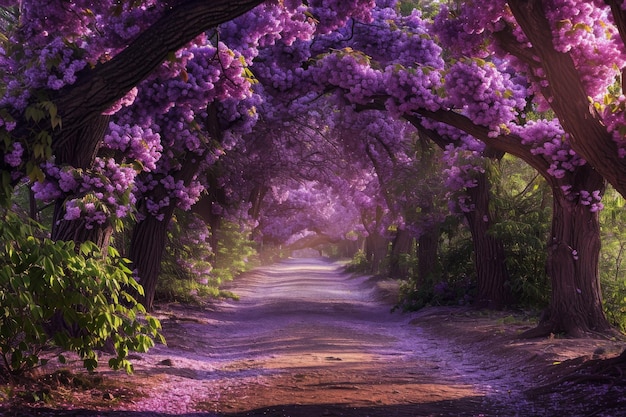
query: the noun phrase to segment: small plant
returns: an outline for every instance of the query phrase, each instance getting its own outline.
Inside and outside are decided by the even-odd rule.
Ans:
[[[365,254],[364,250],[358,250],[355,254],[351,260],[346,267],[347,272],[359,273],[363,273],[370,272],[371,268]]]
[[[144,352],[153,346],[155,339],[163,341],[158,320],[145,314],[145,308],[131,295],[144,292],[142,287],[133,279],[128,260],[121,258],[115,249],[110,248],[106,257],[94,243],[86,242],[77,247],[73,242],[54,241],[36,236],[43,235],[42,227],[34,222],[26,221],[10,211],[4,211],[1,216],[0,231],[0,367],[15,376],[44,363],[40,356],[43,350],[55,346],[79,354],[85,368],[91,371],[99,365],[97,351],[107,346],[113,348],[115,356],[108,361],[112,369],[123,369],[130,373],[133,369],[127,355],[132,351]],[[58,360],[65,362],[64,354],[58,354]]]

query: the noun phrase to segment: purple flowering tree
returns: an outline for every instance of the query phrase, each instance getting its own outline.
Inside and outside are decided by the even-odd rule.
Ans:
[[[138,222],[131,251],[142,282],[148,285],[147,302],[158,271],[158,255],[162,239],[148,239],[149,235],[163,236],[174,206],[188,209],[208,185],[201,176],[225,151],[235,146],[239,133],[232,126],[250,125],[254,120],[254,106],[239,103],[251,97],[251,75],[246,69],[258,54],[258,49],[272,44],[276,39],[291,40],[310,37],[316,29],[324,33],[344,24],[351,14],[367,20],[370,1],[358,1],[303,5],[299,1],[279,2],[243,1],[210,3],[188,0],[171,6],[151,1],[137,3],[103,2],[75,2],[70,5],[36,1],[24,1],[19,4],[20,23],[1,52],[6,88],[0,104],[0,126],[3,139],[1,162],[5,197],[10,194],[11,186],[25,176],[36,182],[35,193],[38,199],[56,201],[52,238],[61,240],[93,241],[103,248],[108,244],[113,221],[125,217],[136,204]],[[149,251],[142,246],[149,242],[154,246]],[[323,21],[309,18],[311,11]]]
[[[453,59],[446,64],[441,60],[442,50],[433,40],[429,27],[416,12],[407,17],[398,17],[391,8],[375,11],[377,25],[363,25],[364,38],[357,27],[346,38],[345,47],[318,59],[315,76],[321,83],[334,85],[343,91],[345,99],[357,106],[383,108],[395,116],[409,118],[417,127],[438,131],[437,123],[441,122],[460,129],[479,139],[498,152],[508,152],[522,158],[546,177],[555,197],[553,229],[549,244],[549,269],[553,287],[552,301],[546,319],[535,333],[562,331],[578,334],[591,330],[603,331],[610,328],[602,311],[598,273],[599,233],[597,214],[604,189],[604,181],[597,166],[591,167],[575,150],[571,137],[574,133],[559,112],[555,111],[560,120],[534,122],[525,120],[525,111],[547,109],[556,100],[548,88],[553,81],[546,80],[540,67],[530,71],[511,55],[498,58],[484,45],[493,46],[497,52],[498,36],[491,44],[483,29],[469,30],[468,26],[498,20],[492,16],[478,21],[471,13],[481,13],[503,7],[502,3],[492,7],[467,9],[468,15],[456,22],[447,15],[436,21],[434,28]],[[604,83],[605,91],[613,82],[621,62],[621,55],[609,47],[605,51],[611,59],[608,65],[589,65],[590,54],[584,50],[588,42],[575,36],[586,33],[607,38],[607,33],[616,34],[616,29],[605,21],[601,32],[588,31],[582,24],[574,28],[567,45],[572,55],[579,53],[580,66],[587,62],[585,79],[589,86],[589,98],[598,97],[598,85]],[[393,46],[404,50],[387,55],[379,42],[395,39]],[[553,20],[560,13],[573,13],[573,8],[553,9]],[[575,22],[574,17],[560,14],[561,19]],[[619,106],[609,98],[615,113],[619,113]],[[471,59],[460,56],[471,51],[476,54]],[[595,7],[585,6],[584,13],[591,13]],[[583,51],[576,52],[576,38]],[[521,33],[513,31],[518,39],[525,39]],[[402,41],[413,47],[401,48]],[[528,52],[523,63],[532,59]],[[587,120],[581,115],[578,122]],[[614,35],[609,43],[614,46]],[[456,46],[460,54],[455,57]],[[385,16],[384,23],[378,17]]]

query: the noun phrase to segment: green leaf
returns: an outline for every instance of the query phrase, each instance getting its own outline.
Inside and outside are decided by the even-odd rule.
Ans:
[[[44,269],[46,273],[47,274],[51,276],[55,276],[56,268],[53,261],[50,257],[46,257],[43,259],[44,265]]]

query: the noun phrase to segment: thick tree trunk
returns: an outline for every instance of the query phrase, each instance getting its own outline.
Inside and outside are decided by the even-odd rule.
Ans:
[[[137,274],[139,282],[144,287],[144,295],[141,300],[148,311],[152,310],[156,287],[161,268],[161,263],[167,239],[167,229],[174,212],[177,200],[176,198],[170,198],[170,205],[161,210],[164,219],[160,220],[146,212],[146,217],[134,226],[129,253],[129,257]],[[174,176],[176,182],[182,180],[186,187],[191,181],[196,172],[197,164],[191,161],[185,162],[183,159],[182,164],[183,169]],[[152,191],[157,199],[167,195],[167,191],[162,186]]]
[[[92,167],[109,123],[109,116],[100,116],[92,120],[92,125],[79,129],[75,133],[76,137],[72,138],[58,153],[56,157],[57,164],[62,165],[66,164],[76,168],[87,170]],[[107,220],[103,225],[92,224],[88,227],[84,219],[70,220],[65,220],[65,199],[60,199],[55,202],[51,232],[51,240],[73,241],[78,245],[87,241],[92,241],[106,253],[113,230],[111,223]]]
[[[478,178],[478,186],[466,190],[475,208],[465,214],[471,232],[474,249],[475,269],[476,267],[478,292],[476,301],[479,306],[499,309],[509,305],[512,301],[511,294],[506,284],[509,279],[509,275],[506,265],[504,247],[501,241],[489,233],[489,229],[492,222],[492,215],[489,208],[490,192],[490,185],[487,173],[481,173]]]
[[[389,276],[393,278],[407,278],[409,274],[409,266],[405,258],[412,252],[413,243],[413,239],[409,232],[404,229],[398,229],[391,246],[389,272]]]
[[[389,240],[377,233],[370,233],[365,240],[365,250],[366,258],[370,266],[371,273],[375,275],[381,272],[382,263],[387,253]]]
[[[138,279],[144,290],[144,295],[141,301],[148,311],[152,311],[155,292],[158,279],[161,269],[161,263],[165,246],[167,242],[167,228],[173,212],[173,207],[164,217],[161,221],[153,216],[149,215],[143,220],[137,223],[133,229],[132,237],[129,254],[129,258],[133,261],[133,268],[137,271]]]
[[[551,279],[552,289],[551,303],[540,325],[535,329],[528,331],[525,336],[530,337],[546,335],[552,333],[566,333],[573,336],[582,336],[591,332],[606,332],[611,328],[603,312],[601,289],[598,267],[601,244],[598,212],[591,212],[589,205],[585,205],[564,195],[560,188],[553,188],[553,212],[551,236],[548,246],[547,272]],[[589,167],[579,178],[589,186],[597,187],[603,192],[602,178]],[[592,185],[594,179],[596,184]]]

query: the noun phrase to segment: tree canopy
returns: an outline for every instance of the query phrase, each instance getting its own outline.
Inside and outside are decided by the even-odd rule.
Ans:
[[[50,237],[55,241],[93,242],[105,250],[115,229],[126,223],[130,231],[128,254],[145,293],[142,300],[150,309],[170,226],[176,209],[197,211],[215,236],[223,220],[246,226],[258,242],[291,245],[365,239],[368,260],[380,266],[390,246],[394,265],[414,240],[419,242],[421,280],[432,273],[440,232],[448,213],[464,217],[472,236],[479,302],[500,308],[513,300],[503,244],[490,230],[498,220],[490,201],[493,164],[507,152],[524,161],[546,180],[552,196],[552,224],[546,247],[552,297],[542,332],[566,331],[575,334],[609,328],[602,306],[599,278],[600,225],[598,216],[607,182],[626,197],[626,100],[622,91],[622,70],[626,65],[626,10],[616,1],[534,0],[429,4],[420,11],[411,1],[375,0],[100,1],[23,0],[3,3],[0,28],[0,167],[3,202],[8,205],[16,186],[28,186],[36,200],[54,205]]]

